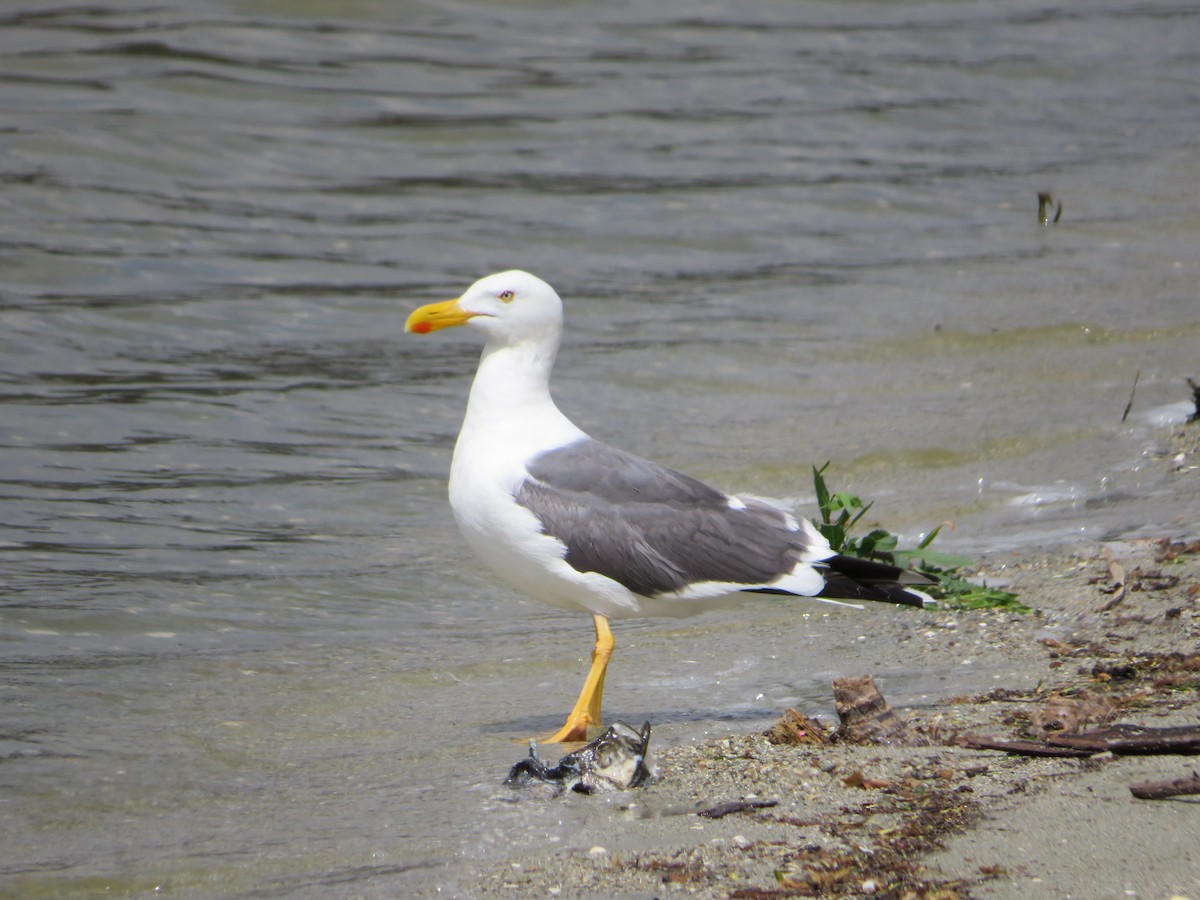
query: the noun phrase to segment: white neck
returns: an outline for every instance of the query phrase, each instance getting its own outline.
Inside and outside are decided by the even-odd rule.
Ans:
[[[487,343],[471,389],[463,425],[455,454],[491,454],[523,460],[538,451],[564,445],[586,435],[557,409],[549,390],[549,378],[557,351],[557,335],[549,335],[540,340],[526,340],[512,345]]]

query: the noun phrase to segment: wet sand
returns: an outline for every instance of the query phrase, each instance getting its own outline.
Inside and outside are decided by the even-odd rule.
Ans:
[[[1011,738],[1045,735],[1064,724],[1051,703],[1063,696],[1082,731],[1115,722],[1153,726],[1200,725],[1200,544],[1188,547],[1199,535],[1168,535],[1161,539],[1008,554],[987,559],[978,574],[990,584],[1015,590],[1034,612],[940,610],[917,613],[926,619],[913,637],[872,648],[884,666],[917,654],[934,666],[965,655],[1000,671],[996,689],[984,695],[947,697],[928,710],[897,710],[930,741],[923,747],[848,743],[774,745],[760,733],[738,734],[656,753],[657,784],[630,793],[519,799],[519,803],[591,805],[569,840],[485,866],[466,895],[517,897],[762,897],[779,896],[955,898],[1107,897],[1200,898],[1200,796],[1151,801],[1132,798],[1131,783],[1186,777],[1196,768],[1194,756],[1162,755],[1043,758],[962,747],[966,734]],[[1179,430],[1159,457],[1184,493],[1200,487],[1199,428]],[[736,800],[774,801],[774,805],[707,819],[697,812]]]

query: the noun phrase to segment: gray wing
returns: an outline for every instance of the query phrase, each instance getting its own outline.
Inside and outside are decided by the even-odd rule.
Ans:
[[[633,592],[647,597],[679,590],[690,584],[713,581],[752,585],[765,585],[792,569],[804,556],[806,533],[789,529],[786,514],[764,503],[747,500],[745,509],[732,508],[724,494],[692,478],[604,444],[588,439],[536,456],[527,466],[530,475],[516,493],[517,502],[537,515],[544,532],[562,541],[567,547],[566,561],[579,572],[597,572],[618,582]]]

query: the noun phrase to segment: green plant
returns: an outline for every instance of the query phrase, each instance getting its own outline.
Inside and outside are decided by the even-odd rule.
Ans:
[[[897,547],[897,537],[882,529],[876,529],[859,538],[849,537],[849,530],[863,517],[873,504],[865,504],[857,495],[846,492],[830,492],[823,477],[831,462],[827,462],[819,468],[813,466],[813,477],[821,519],[812,521],[817,529],[829,542],[835,552],[867,558],[883,558]]]
[[[865,515],[874,503],[865,503],[855,494],[829,490],[824,475],[830,464],[828,460],[822,467],[813,466],[813,478],[820,518],[812,520],[815,527],[829,542],[835,553],[874,559],[911,568],[936,579],[938,583],[927,588],[929,594],[953,607],[963,609],[1000,608],[1026,613],[1031,609],[1020,602],[1016,594],[967,581],[955,573],[974,564],[970,559],[929,550],[929,546],[941,531],[941,524],[927,533],[914,550],[899,550],[897,536],[879,527],[859,537],[850,536],[850,531]]]

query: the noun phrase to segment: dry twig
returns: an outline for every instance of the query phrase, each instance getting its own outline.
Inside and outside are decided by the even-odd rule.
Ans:
[[[1192,776],[1168,781],[1157,781],[1137,783],[1130,785],[1130,791],[1135,798],[1152,800],[1165,799],[1176,796],[1194,794],[1200,794],[1200,775],[1193,771]]]

